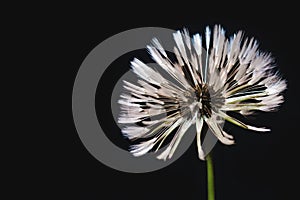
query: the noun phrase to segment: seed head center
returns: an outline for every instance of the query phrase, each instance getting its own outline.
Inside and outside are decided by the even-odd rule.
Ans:
[[[210,94],[208,89],[208,85],[206,84],[202,85],[198,86],[200,87],[195,88],[195,91],[198,103],[198,106],[200,110],[201,115],[205,115],[206,117],[210,117],[212,112],[211,111],[211,103]]]

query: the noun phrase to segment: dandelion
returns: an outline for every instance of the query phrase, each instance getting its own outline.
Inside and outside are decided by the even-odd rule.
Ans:
[[[221,129],[220,119],[224,120],[246,129],[261,132],[271,131],[270,129],[246,124],[226,112],[237,112],[243,115],[249,115],[256,111],[274,111],[283,101],[282,93],[287,87],[286,83],[275,70],[274,60],[269,53],[261,52],[257,41],[253,38],[246,38],[241,30],[228,39],[225,35],[225,31],[220,25],[216,25],[212,33],[209,27],[206,28],[204,37],[196,33],[191,39],[187,30],[178,31],[173,34],[176,45],[173,50],[176,60],[172,61],[170,53],[164,50],[158,39],[154,38],[151,45],[146,47],[153,59],[169,76],[165,76],[136,58],[131,63],[132,70],[139,78],[136,84],[124,81],[125,92],[119,101],[121,108],[119,123],[126,124],[121,133],[131,140],[144,139],[139,143],[131,146],[131,151],[134,156],[141,156],[152,150],[158,151],[168,136],[175,134],[165,150],[156,157],[159,159],[165,160],[171,158],[186,131],[191,125],[196,124],[195,132],[199,158],[204,161],[206,157],[202,147],[201,136],[202,127],[206,124],[219,141],[226,145],[234,144],[233,136]]]

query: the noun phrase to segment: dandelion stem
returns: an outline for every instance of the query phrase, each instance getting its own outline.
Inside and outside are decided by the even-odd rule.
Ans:
[[[208,194],[208,200],[213,200],[215,199],[214,195],[215,197],[214,184],[214,176],[213,167],[213,163],[212,159],[211,154],[208,154],[207,158],[206,156],[207,164],[207,178]]]

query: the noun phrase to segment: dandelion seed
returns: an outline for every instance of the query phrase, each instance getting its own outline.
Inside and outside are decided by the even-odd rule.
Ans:
[[[136,58],[131,63],[132,70],[140,78],[136,84],[124,81],[124,86],[126,93],[122,94],[120,99],[121,111],[118,122],[127,125],[122,130],[124,135],[130,139],[144,138],[144,142],[132,146],[131,151],[135,156],[140,156],[152,150],[156,145],[158,150],[169,135],[176,130],[176,132],[168,146],[157,158],[165,160],[171,158],[186,131],[193,124],[197,125],[195,129],[199,159],[205,160],[201,139],[201,132],[203,125],[207,124],[209,128],[218,139],[218,140],[227,145],[235,144],[232,136],[221,129],[220,122],[216,119],[220,118],[246,129],[263,132],[271,130],[267,128],[253,126],[244,123],[226,113],[228,111],[238,112],[243,115],[249,115],[256,111],[274,111],[283,101],[282,93],[287,87],[285,80],[281,79],[278,73],[274,70],[275,66],[274,61],[270,54],[264,53],[258,50],[258,42],[252,38],[244,38],[242,30],[229,39],[225,35],[225,31],[217,24],[212,32],[207,26],[205,33],[205,42],[199,34],[194,35],[191,40],[187,30],[177,31],[173,36],[176,43],[174,51],[177,61],[172,62],[164,48],[155,37],[152,42],[147,48],[155,62],[171,76],[167,79],[160,73]],[[157,119],[148,121],[153,117]]]

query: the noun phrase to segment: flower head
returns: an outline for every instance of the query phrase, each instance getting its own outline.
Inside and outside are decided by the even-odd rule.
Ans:
[[[204,159],[204,154],[201,142],[201,131],[205,123],[218,139],[218,140],[227,145],[234,144],[233,136],[225,132],[220,125],[220,118],[246,129],[263,132],[271,130],[266,128],[258,128],[244,123],[226,113],[228,111],[238,112],[243,115],[248,115],[256,111],[273,111],[284,101],[281,92],[287,88],[286,81],[282,80],[274,69],[274,61],[270,54],[258,51],[258,42],[253,38],[249,39],[244,37],[242,30],[228,39],[225,35],[225,31],[217,24],[212,32],[207,26],[204,39],[199,34],[195,34],[191,39],[187,30],[179,31],[173,34],[176,45],[173,51],[177,61],[172,61],[169,55],[155,37],[147,48],[153,59],[161,68],[167,72],[168,76],[164,76],[156,70],[148,66],[136,58],[131,62],[132,70],[139,78],[136,84],[124,81],[124,86],[126,93],[122,94],[120,99],[121,111],[118,123],[127,124],[122,130],[123,134],[131,140],[138,139],[145,139],[140,143],[132,146],[131,151],[135,156],[141,156],[154,148],[159,149],[167,137],[174,131],[176,132],[168,146],[157,158],[164,159],[171,158],[185,132],[192,124],[196,125],[197,142],[199,158]]]

